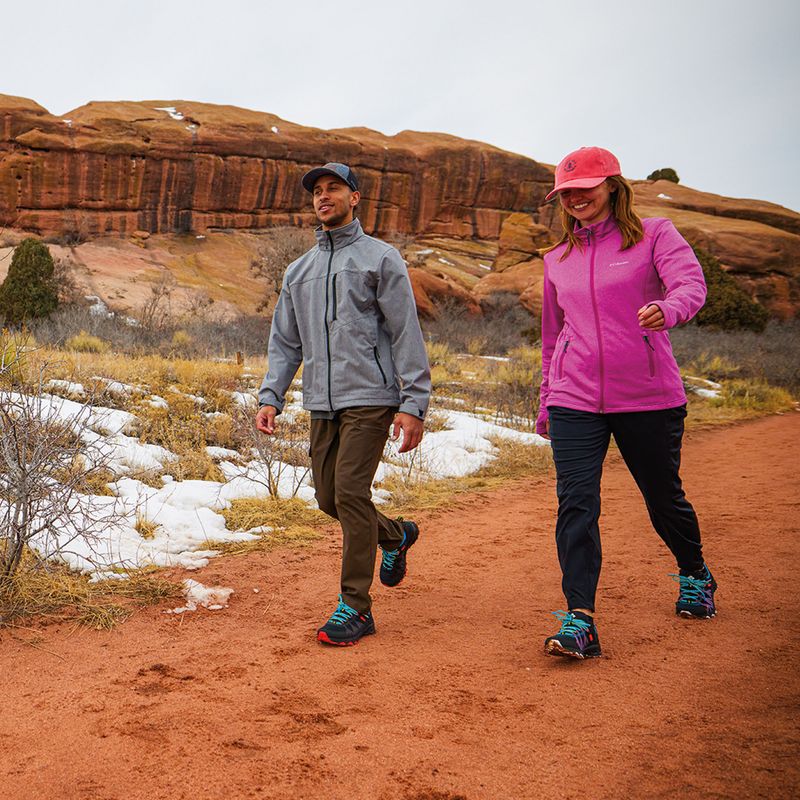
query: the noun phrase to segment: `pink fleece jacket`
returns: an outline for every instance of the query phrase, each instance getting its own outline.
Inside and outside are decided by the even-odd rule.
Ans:
[[[685,404],[686,396],[667,330],[692,318],[705,302],[706,288],[702,270],[690,246],[667,218],[643,219],[644,239],[633,247],[621,251],[621,234],[613,216],[576,232],[585,246],[574,249],[563,261],[558,261],[566,248],[566,243],[545,255],[542,318],[542,379],[536,432],[545,433],[549,405],[599,413],[609,413],[665,409]],[[637,313],[642,306],[653,303],[660,307],[665,317],[665,330],[651,331],[639,327]]]

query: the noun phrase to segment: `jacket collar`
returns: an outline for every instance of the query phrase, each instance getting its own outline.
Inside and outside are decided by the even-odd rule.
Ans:
[[[359,220],[356,218],[350,223],[344,226],[333,229],[329,231],[324,231],[321,226],[315,230],[318,245],[321,250],[330,250],[332,241],[334,250],[340,249],[350,244],[364,234]]]
[[[580,239],[586,241],[590,236],[593,241],[598,241],[604,239],[619,230],[616,219],[613,214],[608,214],[610,215],[601,221],[588,226],[582,227],[575,231],[575,235]]]

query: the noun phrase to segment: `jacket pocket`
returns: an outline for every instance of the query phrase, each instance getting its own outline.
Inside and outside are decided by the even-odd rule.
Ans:
[[[337,299],[337,274],[335,273],[332,279],[332,321],[336,321],[337,319],[338,302]]]
[[[381,377],[385,387],[387,384],[386,375],[380,361],[378,347],[374,345],[373,352],[374,358],[380,372]]]
[[[655,377],[655,349],[650,340],[649,336],[646,334],[642,336],[646,349],[648,360],[649,375],[651,378]]]
[[[566,339],[560,352],[559,357],[556,374],[556,380],[561,380],[563,377],[564,367],[564,363],[567,353],[570,342],[570,340]]]

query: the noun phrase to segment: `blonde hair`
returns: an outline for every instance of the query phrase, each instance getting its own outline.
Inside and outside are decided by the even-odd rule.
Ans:
[[[630,183],[622,176],[612,176],[605,179],[612,189],[610,198],[611,212],[620,230],[622,241],[621,249],[625,250],[640,242],[644,237],[642,220],[633,208],[633,189]],[[545,254],[567,242],[567,246],[559,261],[565,259],[571,252],[574,246],[582,250],[583,244],[575,232],[579,229],[578,220],[569,213],[561,203],[559,209],[564,232],[558,242],[545,250]]]

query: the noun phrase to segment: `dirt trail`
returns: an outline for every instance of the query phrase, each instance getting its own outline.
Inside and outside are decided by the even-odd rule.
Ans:
[[[431,800],[530,798],[800,797],[798,707],[800,620],[793,601],[798,589],[800,495],[797,481],[800,412],[688,436],[683,452],[686,491],[699,512],[708,560],[719,582],[719,617],[707,623],[675,618],[673,566],[648,522],[634,484],[619,461],[610,459],[604,478],[604,564],[597,617],[605,658],[583,663],[546,658],[540,648],[557,621],[547,612],[563,607],[552,535],[555,501],[551,480],[519,483],[483,496],[457,497],[450,509],[418,517],[423,535],[410,557],[410,575],[398,589],[376,588],[377,635],[350,649],[326,648],[314,642],[313,632],[332,610],[339,566],[336,535],[306,551],[260,554],[219,560],[195,578],[236,588],[230,609],[175,617],[150,608],[109,634],[49,627],[36,648],[20,641],[31,633],[0,633],[0,799],[90,800],[288,798]]]

